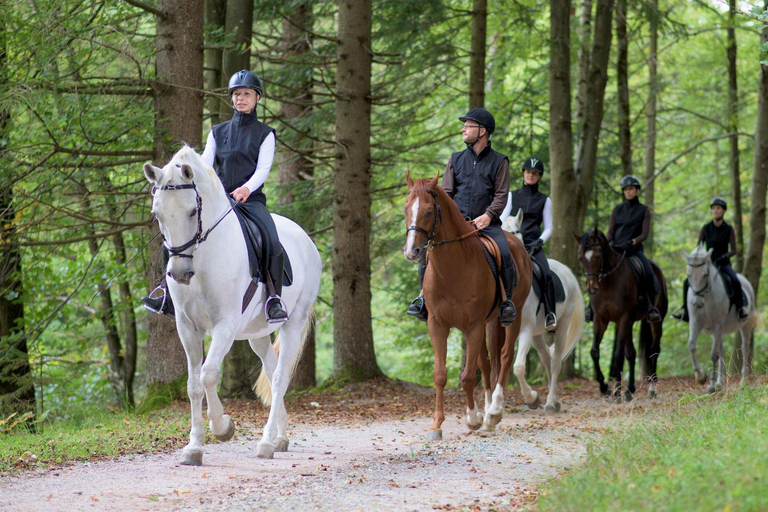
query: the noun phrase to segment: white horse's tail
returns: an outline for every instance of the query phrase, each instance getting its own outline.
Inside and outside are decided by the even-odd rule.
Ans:
[[[566,342],[566,347],[563,357],[563,361],[572,353],[580,339],[585,323],[584,311],[585,311],[584,301],[580,289],[577,284],[574,303],[574,307],[568,327]]]
[[[314,305],[310,310],[303,327],[300,340],[299,349],[290,365],[290,377],[292,378],[303,351],[305,345],[311,331],[315,317]],[[253,387],[253,390],[262,403],[268,407],[271,405],[272,395],[271,384],[262,367],[259,377]],[[280,351],[280,331],[279,329],[273,346],[278,356]]]

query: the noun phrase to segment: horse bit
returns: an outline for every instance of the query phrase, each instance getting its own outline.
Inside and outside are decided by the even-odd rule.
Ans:
[[[202,222],[202,199],[198,192],[195,182],[189,184],[173,185],[166,185],[160,188],[154,187],[151,193],[153,197],[157,190],[166,191],[173,191],[190,189],[194,190],[196,197],[196,205],[195,212],[197,216],[197,230],[193,238],[184,244],[175,247],[168,245],[165,237],[161,235],[163,239],[163,245],[169,253],[169,257],[177,256],[177,257],[193,259],[193,254],[184,254],[183,252],[194,245],[196,249],[200,244],[206,240],[209,235],[232,210],[232,205],[213,225],[213,226],[203,233]]]

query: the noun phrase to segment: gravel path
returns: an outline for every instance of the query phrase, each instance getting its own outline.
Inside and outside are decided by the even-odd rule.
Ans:
[[[92,511],[125,510],[243,511],[250,510],[291,511],[319,510],[328,511],[517,510],[533,503],[543,482],[579,463],[584,457],[588,441],[595,438],[613,418],[643,413],[664,402],[640,398],[629,404],[611,405],[593,395],[592,385],[588,396],[562,396],[563,412],[547,416],[542,409],[532,411],[520,406],[511,389],[504,418],[494,433],[471,432],[465,427],[458,394],[448,401],[442,441],[427,442],[425,435],[431,419],[420,411],[377,419],[375,403],[371,415],[345,418],[337,411],[333,420],[314,422],[301,415],[292,423],[290,451],[276,454],[272,461],[255,458],[255,447],[260,435],[261,419],[236,418],[237,433],[231,442],[207,444],[202,468],[179,465],[180,453],[133,456],[116,460],[72,465],[0,479],[0,511]]]

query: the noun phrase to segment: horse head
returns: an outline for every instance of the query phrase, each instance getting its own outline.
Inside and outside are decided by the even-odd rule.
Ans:
[[[706,250],[703,243],[699,243],[695,249],[689,254],[682,250],[680,250],[687,263],[687,276],[690,288],[694,295],[694,299],[693,303],[696,308],[700,308],[704,306],[704,301],[703,296],[710,288],[710,276],[712,272],[711,268],[713,264],[711,260],[712,249]]]
[[[596,229],[587,231],[581,235],[572,234],[579,245],[578,250],[578,256],[587,280],[587,289],[590,295],[596,294],[599,290],[599,285],[604,269],[604,261],[608,252],[612,250],[609,245],[605,236],[601,231]]]
[[[433,240],[436,234],[441,215],[440,207],[437,198],[439,173],[431,179],[424,179],[412,180],[409,170],[406,174],[406,180],[409,191],[404,208],[405,217],[407,226],[406,230],[407,236],[403,252],[407,260],[415,262],[425,257],[429,243]]]
[[[521,228],[524,216],[522,209],[518,209],[517,213],[514,217],[510,216],[504,221],[501,228],[515,236],[523,242]]]
[[[194,252],[207,235],[203,233],[203,224],[208,222],[215,213],[214,201],[215,193],[219,193],[226,202],[226,197],[220,182],[215,176],[212,169],[208,169],[197,154],[192,148],[186,146],[175,154],[168,164],[161,168],[148,163],[144,165],[144,175],[153,186],[152,192],[153,198],[152,213],[158,221],[163,238],[163,245],[171,253],[166,274],[180,284],[188,284],[195,273],[192,261]],[[204,201],[208,210],[204,215],[203,208]]]

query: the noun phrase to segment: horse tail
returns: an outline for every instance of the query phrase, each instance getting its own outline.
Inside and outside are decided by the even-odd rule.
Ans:
[[[291,363],[289,375],[292,378],[307,340],[309,338],[315,318],[315,312],[314,307],[311,307],[304,324],[300,338],[299,349]],[[272,399],[272,392],[270,382],[263,369],[253,387],[254,392],[264,405],[270,406]],[[279,329],[273,346],[275,351],[279,356],[280,348],[280,331]]]
[[[563,356],[563,360],[572,353],[581,337],[585,323],[585,314],[584,316],[585,307],[583,297],[578,282],[573,275],[574,280],[576,284],[575,293],[574,307],[568,327],[566,339],[566,348]]]

